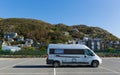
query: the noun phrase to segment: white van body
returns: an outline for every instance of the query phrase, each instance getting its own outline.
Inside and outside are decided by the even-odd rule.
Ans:
[[[91,49],[84,45],[76,44],[49,44],[47,51],[47,57],[46,62],[47,64],[51,64],[55,67],[57,67],[63,65],[90,65],[94,67],[98,67],[98,64],[99,66],[102,62],[102,59],[94,53]]]

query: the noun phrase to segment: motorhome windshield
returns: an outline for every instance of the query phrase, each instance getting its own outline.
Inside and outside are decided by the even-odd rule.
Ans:
[[[86,55],[91,56],[95,56],[95,55],[91,50],[87,49],[86,48],[85,53]]]

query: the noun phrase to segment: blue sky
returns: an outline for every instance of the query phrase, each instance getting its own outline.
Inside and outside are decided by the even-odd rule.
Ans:
[[[0,17],[3,18],[32,18],[42,20],[46,22],[48,22],[52,24],[56,24],[61,23],[68,25],[72,25],[83,24],[90,26],[95,26],[103,28],[110,32],[116,36],[120,38],[120,0],[0,0]]]

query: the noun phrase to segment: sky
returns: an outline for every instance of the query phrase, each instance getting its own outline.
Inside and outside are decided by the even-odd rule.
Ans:
[[[89,26],[100,27],[106,30],[119,38],[120,38],[120,0],[0,0],[0,17],[3,18],[29,18],[41,20],[52,24],[56,24],[61,23],[71,26],[71,25],[75,25],[84,24]]]

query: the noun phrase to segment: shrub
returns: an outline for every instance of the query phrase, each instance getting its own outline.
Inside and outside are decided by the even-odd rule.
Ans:
[[[21,51],[22,50],[31,50],[32,51],[36,49],[33,47],[22,47]]]
[[[37,49],[40,50],[45,50],[48,49],[44,46],[41,46]]]
[[[110,47],[108,49],[109,52],[114,52],[116,50],[114,48]]]
[[[0,44],[0,50],[2,50],[2,46]]]

